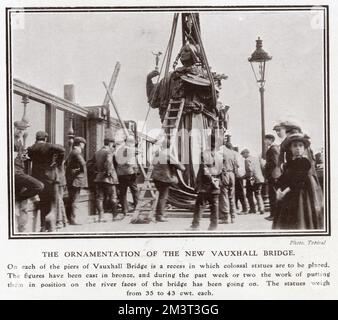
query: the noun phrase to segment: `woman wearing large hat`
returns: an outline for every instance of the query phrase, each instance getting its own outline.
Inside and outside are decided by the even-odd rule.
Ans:
[[[285,163],[283,175],[281,176],[277,185],[277,204],[276,215],[273,222],[273,229],[323,229],[323,203],[322,192],[317,179],[311,172],[311,159],[308,158],[306,150],[310,147],[310,140],[308,136],[301,133],[295,133],[288,136],[285,142],[285,147],[292,157]]]

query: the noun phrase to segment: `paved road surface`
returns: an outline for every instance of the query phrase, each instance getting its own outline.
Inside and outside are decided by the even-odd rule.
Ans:
[[[73,233],[122,233],[126,232],[130,233],[147,232],[164,233],[189,232],[196,233],[196,232],[188,230],[191,224],[192,218],[192,213],[179,211],[176,212],[172,211],[168,213],[167,222],[152,222],[148,224],[131,224],[130,222],[131,214],[122,220],[118,220],[112,221],[112,214],[105,214],[106,223],[101,223],[95,222],[96,217],[92,216],[88,217],[83,224],[76,226],[67,226],[66,228],[60,229],[60,232]],[[235,222],[232,224],[220,224],[215,232],[225,233],[248,232],[252,231],[257,232],[270,232],[271,228],[272,222],[264,219],[269,216],[268,212],[263,215],[258,214],[236,215]],[[199,232],[203,232],[207,231],[209,223],[208,213],[206,213],[201,221]]]

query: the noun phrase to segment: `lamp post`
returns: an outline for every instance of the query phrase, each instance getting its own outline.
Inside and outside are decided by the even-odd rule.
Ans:
[[[261,132],[262,154],[262,158],[265,159],[265,146],[264,142],[265,132],[265,121],[264,98],[264,94],[265,78],[266,62],[273,58],[267,54],[263,49],[262,41],[259,36],[256,42],[256,49],[248,60],[251,66],[257,83],[259,87],[261,106],[261,125],[262,129]]]

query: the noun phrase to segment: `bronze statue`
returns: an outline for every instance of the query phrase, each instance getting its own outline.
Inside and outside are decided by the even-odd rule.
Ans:
[[[228,126],[228,106],[224,106],[218,99],[218,94],[221,87],[221,81],[227,78],[226,76],[212,73],[212,81],[206,69],[205,62],[201,48],[193,39],[188,37],[178,54],[174,64],[174,70],[165,75],[159,82],[153,83],[152,79],[160,75],[156,69],[149,73],[147,77],[146,88],[149,105],[153,108],[158,108],[161,121],[162,122],[171,99],[176,100],[185,99],[183,112],[179,128],[179,132],[176,146],[178,159],[185,165],[186,169],[183,173],[178,173],[179,179],[179,183],[177,187],[171,187],[171,191],[169,195],[169,203],[181,207],[191,207],[194,201],[195,192],[196,176],[198,171],[201,151],[205,145],[206,137],[210,131],[217,131],[221,129],[222,133],[219,133],[222,137]],[[194,136],[190,134],[196,130],[201,133]],[[183,200],[180,194],[181,191],[184,191]],[[181,66],[177,67],[179,61],[181,62]]]

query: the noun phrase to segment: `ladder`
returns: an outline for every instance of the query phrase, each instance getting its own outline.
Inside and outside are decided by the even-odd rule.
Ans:
[[[140,168],[144,176],[144,182],[140,189],[139,200],[132,217],[130,223],[150,223],[156,207],[158,195],[157,190],[152,181],[153,164],[151,162],[147,172],[145,172],[141,159],[139,159]],[[161,133],[167,138],[170,143],[170,150],[172,153],[175,144],[179,126],[183,111],[184,107],[185,100],[186,99],[182,98],[177,100],[170,99],[167,110],[166,110],[161,129]]]

